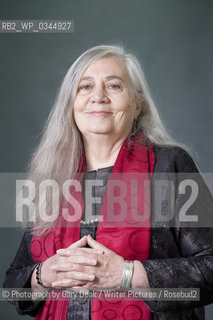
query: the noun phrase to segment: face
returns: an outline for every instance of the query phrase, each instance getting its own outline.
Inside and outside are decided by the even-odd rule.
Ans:
[[[140,107],[131,99],[132,85],[127,71],[124,64],[116,57],[105,57],[91,64],[84,72],[79,83],[78,89],[73,108],[75,122],[84,137],[88,137],[94,135],[109,135],[117,138],[118,139],[124,139],[127,137],[131,130],[133,122],[140,112]]]

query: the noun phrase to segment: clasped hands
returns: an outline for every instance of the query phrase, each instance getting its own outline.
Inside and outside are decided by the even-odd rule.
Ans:
[[[113,288],[118,289],[120,285],[123,272],[124,262],[123,258],[94,239],[90,236],[85,236],[65,249],[58,250],[55,255],[47,259],[42,266],[41,275],[42,280],[46,286],[56,288],[72,288],[72,287],[93,289],[104,288]],[[88,244],[90,248],[84,246]]]

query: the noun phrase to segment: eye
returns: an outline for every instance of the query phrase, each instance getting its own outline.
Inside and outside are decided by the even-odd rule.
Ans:
[[[84,85],[79,88],[81,89],[87,90],[91,89],[91,85],[87,84],[88,85]]]
[[[110,83],[109,88],[114,89],[119,89],[122,87],[118,84],[111,84]]]
[[[92,85],[88,84],[83,84],[85,85],[80,85],[78,89],[78,91],[82,90],[85,91],[89,91],[92,87]]]

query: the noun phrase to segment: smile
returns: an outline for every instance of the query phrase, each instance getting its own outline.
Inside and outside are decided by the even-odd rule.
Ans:
[[[94,116],[98,117],[105,116],[112,114],[111,112],[103,111],[91,111],[93,112],[88,112],[88,114]]]

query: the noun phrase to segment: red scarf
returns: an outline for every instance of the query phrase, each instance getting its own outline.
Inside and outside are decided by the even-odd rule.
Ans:
[[[96,240],[123,257],[126,260],[145,260],[149,258],[150,236],[150,217],[149,212],[150,188],[144,187],[147,180],[150,179],[154,168],[155,158],[152,146],[148,146],[140,142],[140,137],[136,137],[134,143],[125,141],[121,148],[113,168],[112,174],[108,182],[107,188],[103,202],[98,226]],[[43,261],[55,254],[57,249],[65,248],[80,239],[80,221],[84,208],[83,196],[81,192],[72,192],[72,196],[80,203],[80,219],[74,222],[66,224],[66,227],[61,228],[62,224],[61,213],[60,213],[56,228],[52,229],[47,235],[37,236],[33,236],[31,244],[31,251],[33,259],[37,262]],[[141,300],[123,301],[96,300],[92,300],[92,320],[111,319],[139,319],[150,320],[151,316],[150,311]],[[107,211],[107,194],[112,190],[109,186],[118,180],[127,187],[127,191],[124,199],[126,204],[125,211],[125,218],[120,221],[116,221],[110,222],[107,216],[112,210]],[[56,301],[46,300],[45,304],[39,311],[36,317],[37,320],[48,320],[46,319],[66,320],[67,312],[69,301],[58,300]],[[132,216],[132,208],[137,207],[136,214],[141,216],[145,214],[146,218],[136,223]],[[115,203],[114,206],[117,219],[122,212],[119,205]],[[67,205],[69,216],[74,215],[74,209],[71,205]],[[133,190],[131,184],[134,179],[134,185],[139,187]],[[65,201],[63,198],[62,203],[62,208]],[[113,191],[116,195],[116,186]],[[100,222],[102,216],[103,222]],[[131,198],[136,195],[135,199]],[[143,209],[146,208],[146,213]]]

